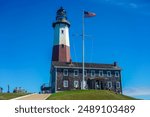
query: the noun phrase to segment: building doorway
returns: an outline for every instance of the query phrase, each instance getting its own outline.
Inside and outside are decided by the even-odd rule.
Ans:
[[[88,79],[87,82],[88,89],[96,89],[100,90],[103,89],[102,84],[103,86],[102,81],[93,79]]]

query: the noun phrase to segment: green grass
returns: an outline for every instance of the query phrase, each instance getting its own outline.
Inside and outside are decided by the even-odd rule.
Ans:
[[[69,91],[59,92],[51,95],[47,100],[136,100],[136,99],[131,97],[119,94],[115,94],[114,92],[106,90],[76,90],[72,91]]]
[[[18,97],[23,96],[28,94],[26,93],[0,93],[0,100],[7,100]]]

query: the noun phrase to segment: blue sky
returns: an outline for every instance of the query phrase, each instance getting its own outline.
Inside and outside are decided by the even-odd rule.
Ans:
[[[149,47],[150,39],[150,0],[42,0],[0,0],[0,86],[4,88],[4,91],[7,91],[7,85],[10,85],[11,90],[16,87],[21,87],[26,89],[31,92],[38,92],[42,83],[49,83],[50,73],[49,75],[53,42],[53,32],[52,23],[55,19],[56,10],[62,5],[67,11],[69,21],[71,22],[70,33],[71,54],[73,61],[82,61],[82,55],[81,50],[82,48],[82,42],[81,37],[72,35],[80,35],[82,31],[82,9],[95,12],[97,14],[96,17],[85,19],[85,33],[90,36],[85,39],[85,62],[104,63],[112,63],[116,60],[122,68],[122,72],[123,90],[125,94],[144,99],[150,99],[150,61],[150,45]]]

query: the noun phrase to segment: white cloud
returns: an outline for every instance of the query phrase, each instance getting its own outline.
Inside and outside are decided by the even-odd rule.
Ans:
[[[137,87],[139,88],[130,88],[124,89],[123,93],[126,95],[131,96],[150,96],[150,88],[148,87],[149,88],[144,87],[146,88],[142,87]]]

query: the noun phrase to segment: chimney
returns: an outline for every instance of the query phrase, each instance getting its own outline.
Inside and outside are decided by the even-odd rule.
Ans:
[[[71,58],[69,63],[72,64],[72,60]]]
[[[117,62],[115,60],[114,65],[115,68],[117,66]]]

